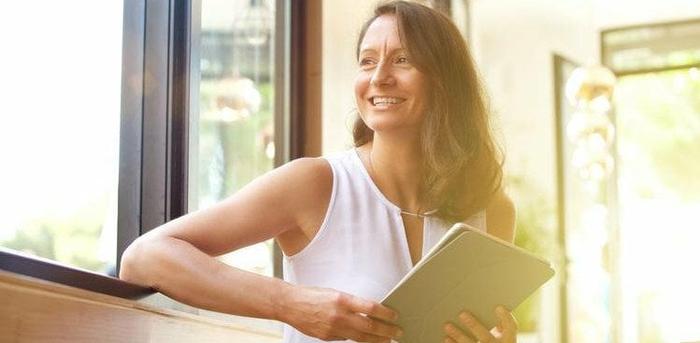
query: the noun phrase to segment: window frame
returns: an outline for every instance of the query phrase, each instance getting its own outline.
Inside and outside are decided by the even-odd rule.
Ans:
[[[564,75],[564,69],[568,67],[575,68],[582,65],[558,53],[552,53],[552,82],[554,93],[554,112],[555,116],[554,125],[556,152],[556,180],[557,184],[556,192],[557,229],[556,238],[557,254],[556,258],[558,262],[557,295],[558,306],[556,310],[558,321],[556,329],[561,343],[569,343],[569,286],[569,261],[566,248],[568,223],[567,212],[567,180],[570,176],[567,172],[568,159],[566,157],[565,149],[568,144],[566,140],[562,129],[565,125],[566,101],[563,90],[569,75]]]
[[[120,143],[117,255],[117,271],[121,266],[121,256],[130,243],[141,235],[162,224],[186,213],[188,129],[191,77],[190,62],[192,1],[154,1],[139,0],[124,2],[124,33],[122,79],[122,97]]]
[[[670,63],[666,65],[658,67],[647,67],[618,70],[615,66],[611,58],[618,50],[605,43],[609,40],[605,38],[620,32],[632,32],[644,30],[669,31],[675,28],[690,25],[700,25],[700,19],[696,18],[689,19],[657,22],[614,27],[602,29],[599,33],[600,64],[607,67],[614,73],[616,77],[620,77],[639,74],[659,72],[692,68],[700,66],[700,62],[695,62],[680,64],[676,64]],[[675,45],[675,48],[681,47],[688,44],[677,37],[660,37],[653,40],[662,40],[667,44]],[[640,47],[645,47],[649,39],[632,44],[627,48]]]

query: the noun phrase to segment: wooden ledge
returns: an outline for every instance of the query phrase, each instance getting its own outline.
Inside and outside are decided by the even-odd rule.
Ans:
[[[173,310],[158,308],[138,302],[72,287],[31,277],[0,270],[0,341],[5,342],[181,342],[233,342],[252,343],[281,342],[281,337],[243,327],[238,325]]]

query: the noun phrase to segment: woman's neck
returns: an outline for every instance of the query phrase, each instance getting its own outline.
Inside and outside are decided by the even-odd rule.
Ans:
[[[422,154],[418,140],[410,140],[387,139],[376,134],[373,141],[363,146],[367,168],[373,180],[377,186],[388,199],[404,210],[411,212],[424,212],[429,209],[423,208],[420,197],[422,174]]]

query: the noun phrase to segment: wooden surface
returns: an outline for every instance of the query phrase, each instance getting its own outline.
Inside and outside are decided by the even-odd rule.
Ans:
[[[267,333],[259,332],[239,326],[173,310],[156,308],[142,303],[71,287],[0,270],[0,342],[200,342],[221,342],[254,343],[281,342],[281,337]]]

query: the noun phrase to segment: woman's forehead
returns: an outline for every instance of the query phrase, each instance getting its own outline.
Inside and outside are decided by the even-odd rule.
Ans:
[[[374,51],[403,49],[399,33],[397,20],[395,15],[383,15],[376,18],[369,26],[367,30],[360,46],[360,52],[367,51]]]

